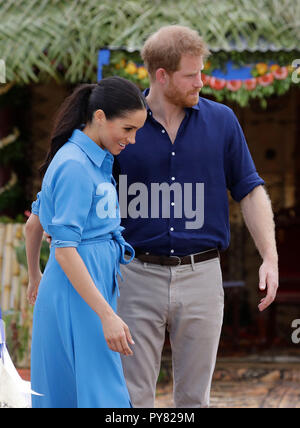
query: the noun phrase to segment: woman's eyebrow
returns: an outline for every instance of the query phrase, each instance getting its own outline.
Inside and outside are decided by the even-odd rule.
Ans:
[[[124,127],[129,128],[133,128],[137,129],[138,127],[133,125],[127,124],[125,124]]]

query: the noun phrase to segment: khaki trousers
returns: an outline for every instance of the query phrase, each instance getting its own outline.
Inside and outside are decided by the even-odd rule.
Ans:
[[[144,263],[135,258],[129,265],[122,265],[121,269],[124,282],[120,281],[120,296],[118,304],[118,313],[129,327],[135,343],[132,348],[135,356],[122,356],[122,360],[125,377],[133,406],[139,408],[154,408],[154,403],[157,379],[159,374],[166,329],[169,331],[172,354],[174,389],[174,403],[177,408],[192,408],[209,407],[210,388],[215,365],[223,319],[224,299],[224,293],[222,283],[222,276],[219,258],[209,260],[191,265],[171,267]]]

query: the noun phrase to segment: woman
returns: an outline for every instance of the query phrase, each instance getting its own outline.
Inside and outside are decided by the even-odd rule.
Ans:
[[[119,353],[130,356],[132,352],[129,346],[134,344],[127,326],[115,313],[118,293],[117,275],[120,263],[127,263],[123,257],[126,249],[133,259],[134,252],[131,246],[125,242],[121,234],[119,207],[112,173],[113,155],[119,154],[129,143],[134,144],[136,131],[143,126],[146,118],[145,100],[137,87],[125,79],[113,77],[104,79],[97,84],[84,84],[77,88],[72,95],[65,100],[58,114],[51,139],[51,147],[41,171],[44,175],[41,191],[32,206],[32,214],[26,225],[26,243],[29,277],[28,298],[31,303],[35,303],[31,361],[32,389],[44,396],[33,398],[33,407],[88,407],[132,407],[125,382]],[[49,261],[42,277],[39,268],[39,255],[43,230],[52,237]]]

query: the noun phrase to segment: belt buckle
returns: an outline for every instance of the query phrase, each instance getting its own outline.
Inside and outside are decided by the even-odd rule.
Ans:
[[[176,265],[173,266],[180,266],[181,264],[181,258],[178,256],[169,256],[170,260],[172,257],[172,259],[176,259],[180,262]]]

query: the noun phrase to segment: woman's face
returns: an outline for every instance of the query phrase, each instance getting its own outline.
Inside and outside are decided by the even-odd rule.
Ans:
[[[124,150],[128,144],[134,144],[137,130],[141,128],[144,124],[147,116],[146,108],[129,112],[124,116],[110,120],[106,119],[104,112],[98,109],[95,113],[94,120],[96,120],[98,131],[98,137],[96,143],[103,149],[107,149],[111,154],[116,155],[120,154]]]

